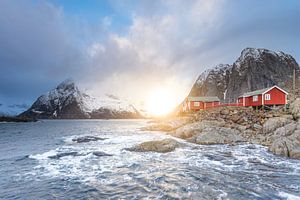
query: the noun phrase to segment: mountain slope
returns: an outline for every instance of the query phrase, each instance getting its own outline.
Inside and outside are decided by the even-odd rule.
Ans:
[[[139,112],[135,109],[133,105],[115,98],[107,97],[104,99],[99,100],[88,95],[80,91],[72,80],[66,80],[60,84],[54,89],[39,97],[28,110],[20,114],[19,116],[24,117],[32,117],[46,119],[86,119],[90,118],[94,119],[113,118],[138,118],[142,117]]]
[[[217,96],[226,102],[232,102],[236,101],[237,97],[246,92],[264,88],[270,86],[277,85],[289,91],[292,86],[293,71],[296,70],[296,76],[299,77],[299,65],[292,56],[281,52],[276,52],[265,49],[253,48],[246,48],[241,53],[240,57],[231,65],[219,65],[212,69],[206,71],[201,74],[191,89],[189,96]],[[298,77],[296,83],[300,82]]]

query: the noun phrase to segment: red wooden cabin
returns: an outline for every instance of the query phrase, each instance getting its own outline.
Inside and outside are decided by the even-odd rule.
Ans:
[[[287,104],[287,97],[288,93],[279,87],[278,86],[274,86],[272,87],[266,88],[259,90],[254,91],[245,93],[241,96],[238,98],[238,102],[237,103],[247,107],[248,106],[254,106],[252,107],[259,106],[264,106],[264,105],[268,106],[283,105]]]
[[[214,97],[187,97],[183,103],[183,107],[182,108],[183,112],[196,111],[197,111],[209,108],[216,107],[220,105],[220,101],[218,97],[212,96]]]

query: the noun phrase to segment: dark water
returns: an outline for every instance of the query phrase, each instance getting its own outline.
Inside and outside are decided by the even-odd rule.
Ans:
[[[140,131],[138,127],[145,126],[145,121],[100,120],[96,121],[80,120],[70,121],[46,121],[35,123],[0,123],[0,199],[300,199],[300,161],[280,157],[269,154],[264,147],[256,145],[248,145],[230,146],[224,145],[204,146],[189,144],[172,152],[166,154],[129,152],[122,149],[144,141],[171,137],[161,133]]]

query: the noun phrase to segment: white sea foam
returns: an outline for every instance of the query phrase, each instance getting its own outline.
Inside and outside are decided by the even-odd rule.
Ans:
[[[287,199],[288,200],[300,200],[300,195],[297,196],[295,195],[284,192],[279,192],[279,196]]]
[[[44,160],[50,158],[48,157],[57,155],[58,152],[55,150],[51,150],[49,151],[44,153],[32,155],[29,155],[29,158],[40,160]]]
[[[268,153],[265,148],[258,145],[241,145],[237,146],[219,145],[205,146],[188,143],[180,139],[174,138],[185,145],[176,149],[175,151],[163,154],[152,152],[131,152],[124,149],[145,141],[158,140],[172,137],[159,132],[152,132],[140,131],[133,126],[127,129],[119,127],[113,130],[105,128],[105,132],[97,129],[96,133],[72,135],[62,138],[66,142],[55,150],[51,150],[44,153],[30,155],[30,158],[36,159],[39,163],[33,170],[39,175],[49,178],[57,177],[75,179],[89,186],[103,188],[108,188],[117,186],[128,185],[135,187],[142,187],[149,191],[149,187],[164,189],[166,190],[184,186],[188,191],[185,197],[199,196],[197,192],[213,192],[218,199],[225,199],[230,198],[232,194],[227,192],[227,188],[214,188],[221,185],[210,185],[205,189],[199,190],[200,186],[206,185],[205,180],[212,181],[218,181],[218,174],[220,173],[224,176],[229,179],[238,173],[241,174],[245,173],[246,179],[255,181],[252,189],[256,192],[251,191],[247,191],[247,194],[257,197],[266,190],[261,190],[261,185],[272,188],[272,183],[260,176],[263,173],[267,175],[268,171],[260,171],[264,166],[273,165],[288,175],[298,172],[294,169],[300,169],[300,162],[288,161],[274,156]],[[74,143],[72,139],[85,136],[94,136],[109,139],[80,143]],[[98,151],[113,155],[111,156],[97,156],[92,153]],[[70,152],[76,152],[78,154],[53,158],[57,155]],[[296,182],[289,184],[288,188],[296,191],[300,189],[291,185],[298,184]],[[194,180],[194,176],[198,177],[201,181]],[[208,173],[212,173],[212,177],[206,177]],[[230,181],[237,181],[235,177]],[[257,169],[258,164],[261,168]],[[280,195],[286,195],[284,192]]]

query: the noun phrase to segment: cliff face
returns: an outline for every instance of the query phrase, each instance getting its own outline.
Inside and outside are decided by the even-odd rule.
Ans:
[[[60,84],[54,89],[43,95],[38,98],[28,110],[24,112],[19,115],[21,117],[26,117],[44,119],[86,119],[90,118],[95,119],[126,118],[140,118],[142,117],[139,112],[135,109],[133,105],[115,98],[107,97],[104,99],[97,99],[90,96],[80,91],[73,81],[67,80]]]
[[[299,78],[300,72],[299,66],[292,56],[281,52],[276,52],[265,49],[249,48],[245,48],[241,53],[240,57],[231,65],[220,65],[201,74],[192,88],[189,96],[217,96],[226,102],[235,102],[238,96],[242,95],[243,93],[276,85],[289,91],[292,87],[293,71],[296,70],[296,83],[299,84]]]

